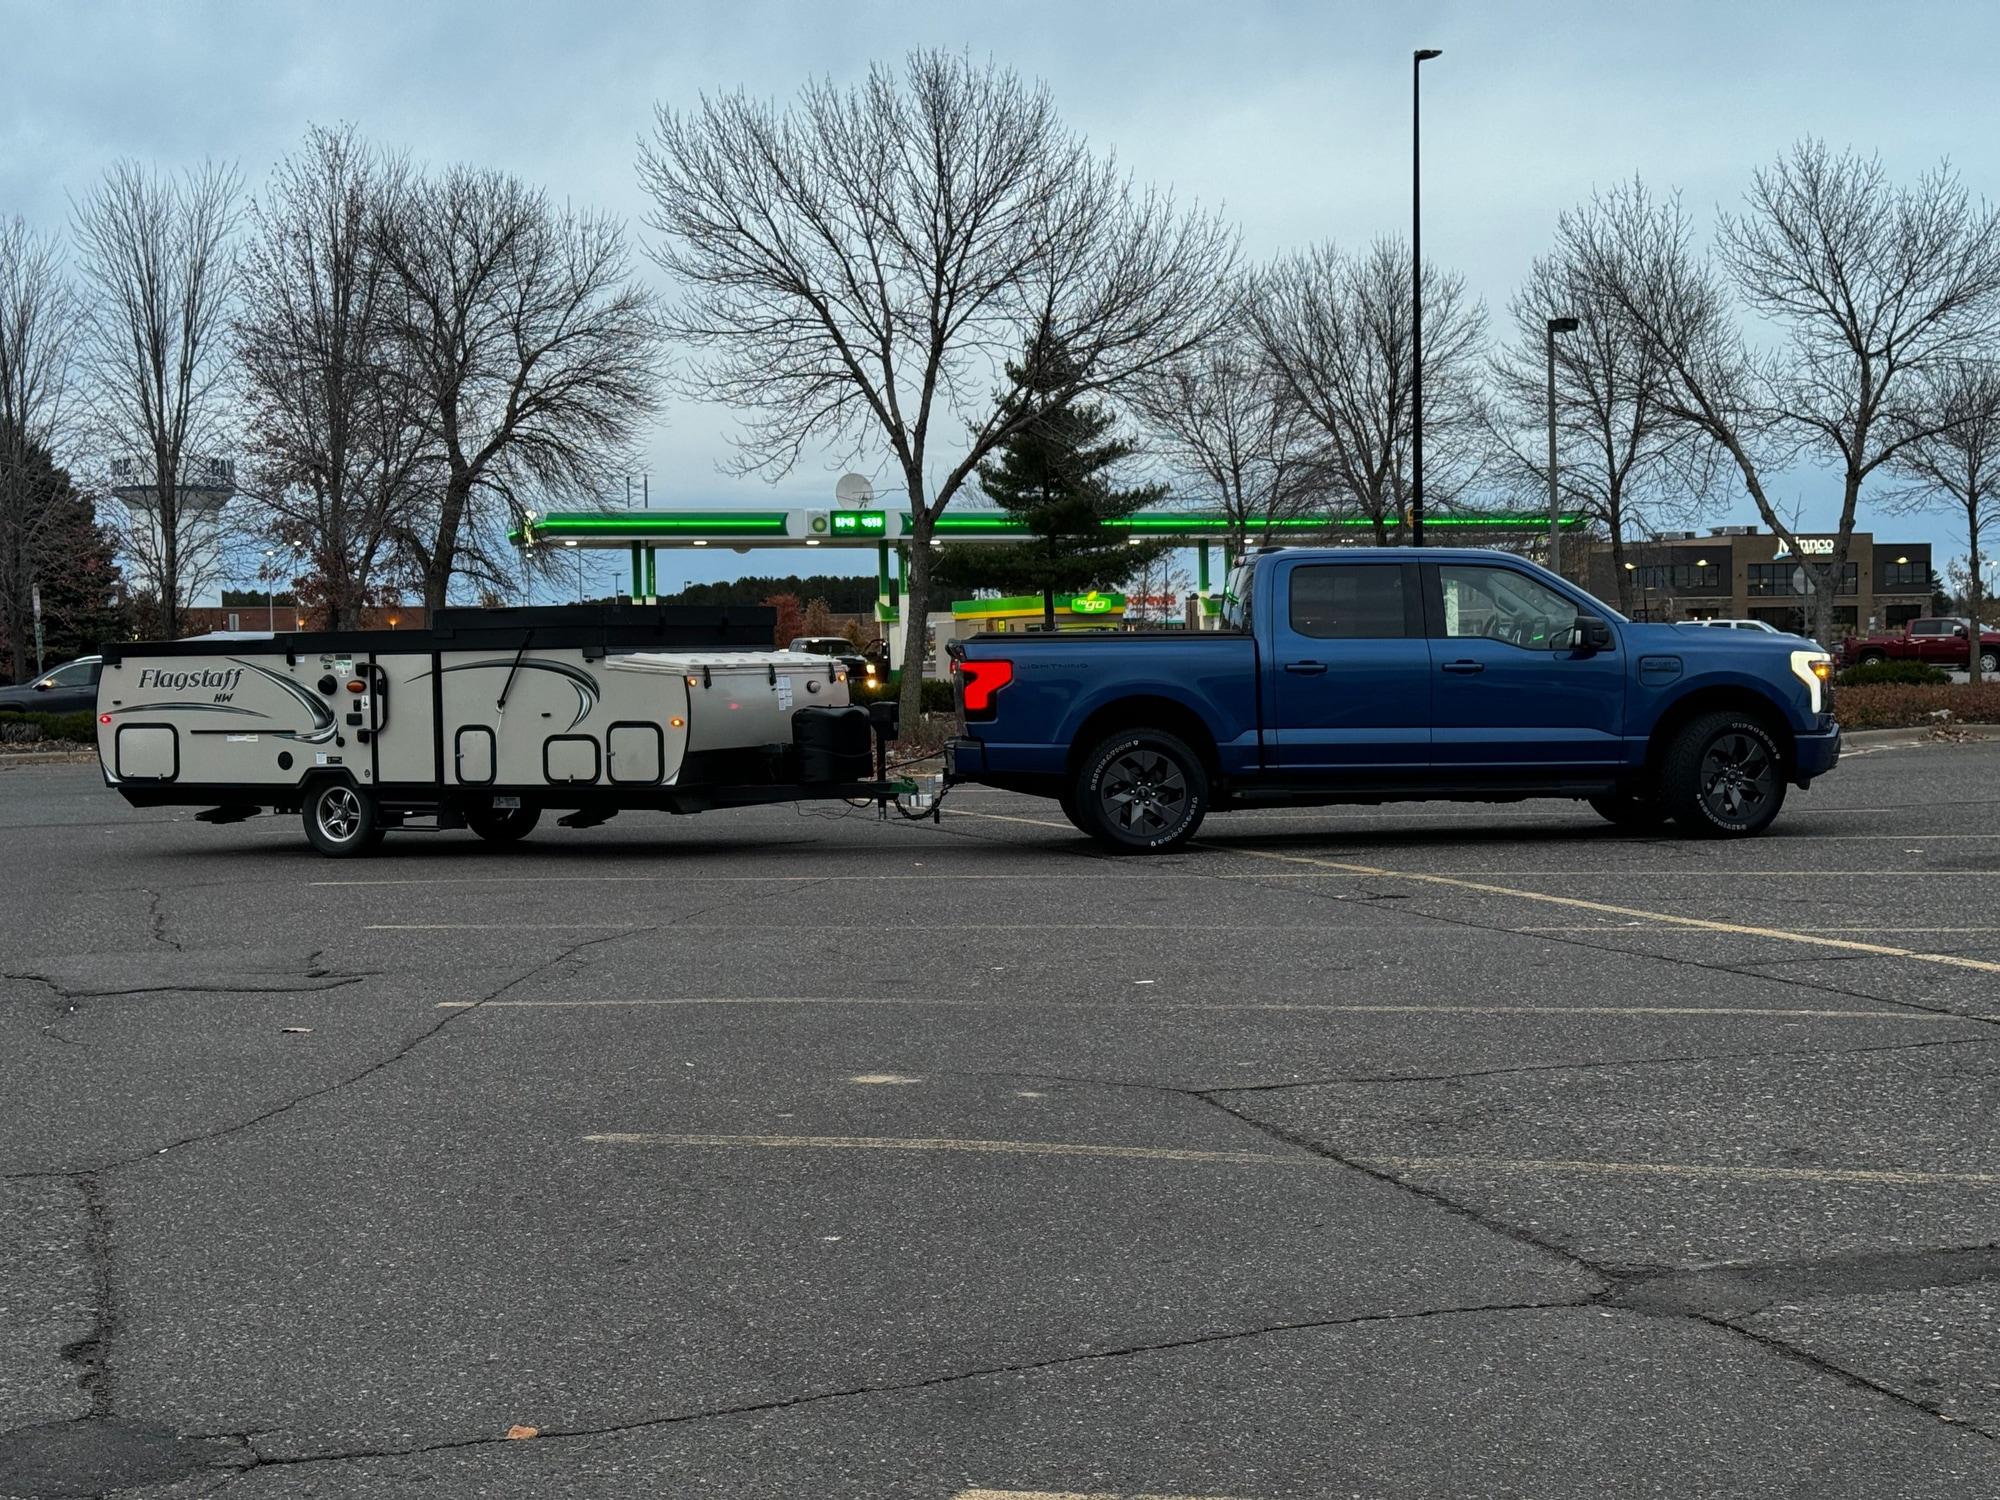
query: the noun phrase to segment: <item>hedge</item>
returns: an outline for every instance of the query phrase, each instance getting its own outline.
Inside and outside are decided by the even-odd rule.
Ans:
[[[1946,672],[1922,662],[1911,660],[1884,660],[1850,667],[1840,673],[1836,682],[1842,686],[1860,686],[1889,684],[1927,686],[1941,686],[1949,684],[1951,679]]]
[[[94,744],[96,728],[93,714],[86,712],[61,714],[0,710],[0,743],[29,743],[39,741],[66,741],[81,744]],[[11,726],[23,726],[27,732]]]
[[[1838,688],[1834,698],[1834,713],[1844,729],[1849,731],[1885,728],[1930,727],[1940,722],[1938,712],[1946,709],[1957,722],[1987,724],[2000,723],[2000,682],[1983,681],[1977,685],[1928,686],[1905,684],[1881,684]]]

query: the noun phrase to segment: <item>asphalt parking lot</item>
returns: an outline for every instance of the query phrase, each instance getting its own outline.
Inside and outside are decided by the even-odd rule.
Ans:
[[[86,766],[0,770],[0,1495],[856,1497],[938,1500],[1504,1495],[1985,1496],[2000,1485],[2000,742],[1864,752],[1789,806],[1771,836],[1729,845],[1623,835],[1572,803],[1218,816],[1184,855],[1104,859],[1046,804],[984,791],[955,792],[938,827],[819,807],[618,821],[496,852],[467,835],[403,836],[363,862],[313,857],[290,818],[218,828],[123,806]]]

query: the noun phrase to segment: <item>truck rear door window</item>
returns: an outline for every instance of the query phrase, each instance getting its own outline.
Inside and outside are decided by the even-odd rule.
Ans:
[[[1328,639],[1387,639],[1407,636],[1403,569],[1393,564],[1297,566],[1290,575],[1289,618],[1292,630],[1304,637]]]

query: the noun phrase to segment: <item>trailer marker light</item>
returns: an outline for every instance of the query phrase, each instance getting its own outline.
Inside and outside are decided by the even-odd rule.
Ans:
[[[1012,680],[1015,671],[1010,660],[963,660],[956,664],[963,681],[963,703],[968,715],[991,715],[994,711],[994,694]]]
[[[681,716],[671,716],[669,722],[671,727],[678,728],[684,727],[685,721]]]
[[[108,713],[104,713],[99,716],[99,724],[109,725],[112,721],[112,716]]]
[[[352,694],[362,694],[365,690],[365,683],[358,679],[351,679],[346,684],[346,690]]]

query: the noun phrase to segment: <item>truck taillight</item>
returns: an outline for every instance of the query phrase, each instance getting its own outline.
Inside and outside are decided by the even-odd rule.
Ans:
[[[996,712],[994,698],[999,689],[1011,682],[1015,671],[1010,660],[962,660],[955,664],[961,677],[963,706],[968,720],[992,718]]]

